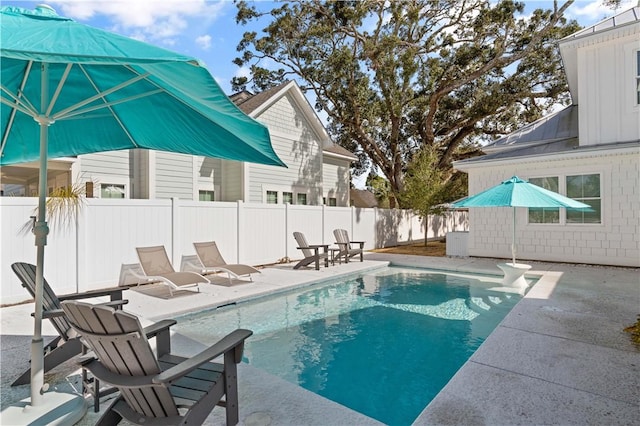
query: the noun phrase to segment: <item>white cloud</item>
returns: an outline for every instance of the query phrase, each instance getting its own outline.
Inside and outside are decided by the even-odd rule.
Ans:
[[[211,41],[212,39],[210,35],[204,35],[196,38],[195,41],[198,46],[204,50],[208,50],[211,46]]]
[[[104,16],[108,18],[118,32],[130,34],[134,38],[148,41],[153,40],[171,45],[175,43],[175,38],[190,27],[190,19],[196,19],[200,22],[212,22],[219,16],[225,4],[224,2],[210,2],[203,0],[137,0],[133,1],[117,0],[104,1],[86,0],[49,0],[55,8],[60,9],[60,14],[79,20],[84,20]]]
[[[587,21],[594,23],[611,16],[637,5],[637,0],[622,0],[619,7],[615,10],[610,7],[604,5],[602,0],[585,0],[581,1],[577,1],[567,9],[566,14],[568,17],[573,18],[581,22]]]

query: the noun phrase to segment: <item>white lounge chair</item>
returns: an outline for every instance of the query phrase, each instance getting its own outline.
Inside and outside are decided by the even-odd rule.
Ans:
[[[315,262],[315,269],[319,271],[320,260],[324,258],[325,267],[328,267],[328,245],[321,244],[319,245],[309,245],[304,235],[299,232],[294,232],[293,235],[298,245],[298,249],[302,250],[305,258],[299,261],[294,267],[295,270]],[[320,248],[325,249],[320,253]]]
[[[208,242],[194,242],[193,244],[196,251],[199,262],[199,273],[203,275],[225,272],[228,274],[229,282],[232,285],[232,278],[237,278],[248,276],[251,282],[252,280],[251,274],[260,273],[260,271],[253,267],[245,264],[230,264],[226,263],[219,250],[215,241]],[[191,267],[195,266],[192,263]]]
[[[198,285],[201,283],[211,283],[208,279],[198,273],[192,272],[177,272],[173,267],[168,257],[166,250],[164,246],[153,246],[149,247],[137,247],[136,249],[142,270],[145,276],[146,282],[159,282],[169,287],[170,295],[173,296],[173,290],[186,289],[199,291]]]

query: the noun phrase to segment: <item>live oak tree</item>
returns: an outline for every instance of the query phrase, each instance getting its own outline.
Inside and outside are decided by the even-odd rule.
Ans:
[[[404,180],[409,160],[425,146],[438,155],[437,167],[443,171],[443,179],[452,180],[451,161],[477,154],[479,141],[509,132],[540,117],[554,104],[567,102],[568,95],[556,41],[578,30],[577,22],[567,22],[562,15],[574,0],[554,4],[553,10],[537,10],[524,17],[524,3],[509,1],[490,2],[483,0],[333,1],[305,0],[287,2],[269,11],[260,11],[256,5],[237,0],[237,23],[267,22],[263,32],[246,32],[238,46],[240,56],[234,63],[250,68],[250,77],[235,78],[232,83],[235,90],[251,89],[260,91],[294,78],[315,102],[316,110],[326,112],[329,130],[335,141],[359,155],[356,174],[374,167],[385,176],[396,199],[403,200]]]

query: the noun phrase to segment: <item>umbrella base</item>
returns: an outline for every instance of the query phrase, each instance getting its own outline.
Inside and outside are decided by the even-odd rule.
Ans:
[[[503,286],[519,288],[523,289],[529,287],[523,275],[531,269],[531,265],[516,263],[502,263],[497,265],[504,273],[504,277],[502,282]]]
[[[13,404],[5,409],[0,413],[0,424],[13,425],[21,424],[28,425],[32,424],[49,425],[71,425],[77,423],[85,415],[87,408],[84,398],[76,394],[56,392],[47,392],[42,395],[42,403],[35,407],[30,404],[30,398],[25,399]]]

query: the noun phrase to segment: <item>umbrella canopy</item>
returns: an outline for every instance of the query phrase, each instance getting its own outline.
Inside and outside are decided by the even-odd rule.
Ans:
[[[42,7],[32,11],[16,7],[0,8],[2,32],[0,44],[2,87],[0,166],[40,159],[40,143],[39,130],[33,119],[50,124],[47,157],[52,158],[112,150],[143,148],[284,166],[272,148],[267,128],[244,114],[228,99],[207,70],[198,60],[135,40],[81,24],[70,19],[57,16],[51,9]]]
[[[590,209],[589,205],[583,203],[561,195],[525,181],[515,176],[497,185],[479,193],[457,202],[453,203],[453,208],[459,208],[466,207],[470,208],[477,207],[513,207],[512,261],[515,266],[515,234],[516,220],[515,207],[540,208],[554,208],[559,207],[577,209]]]
[[[0,8],[0,74],[1,78],[0,145],[0,166],[36,160],[40,161],[38,217],[34,227],[37,250],[37,260],[34,333],[31,348],[31,408],[21,413],[20,423],[29,423],[25,415],[29,414],[41,423],[53,422],[42,415],[55,415],[66,402],[55,408],[43,384],[43,344],[41,336],[44,253],[48,229],[45,219],[48,158],[124,149],[142,148],[284,166],[273,150],[267,128],[242,113],[225,95],[207,70],[198,60],[125,37],[87,26],[59,16],[49,6],[38,6],[34,11],[11,6]]]

